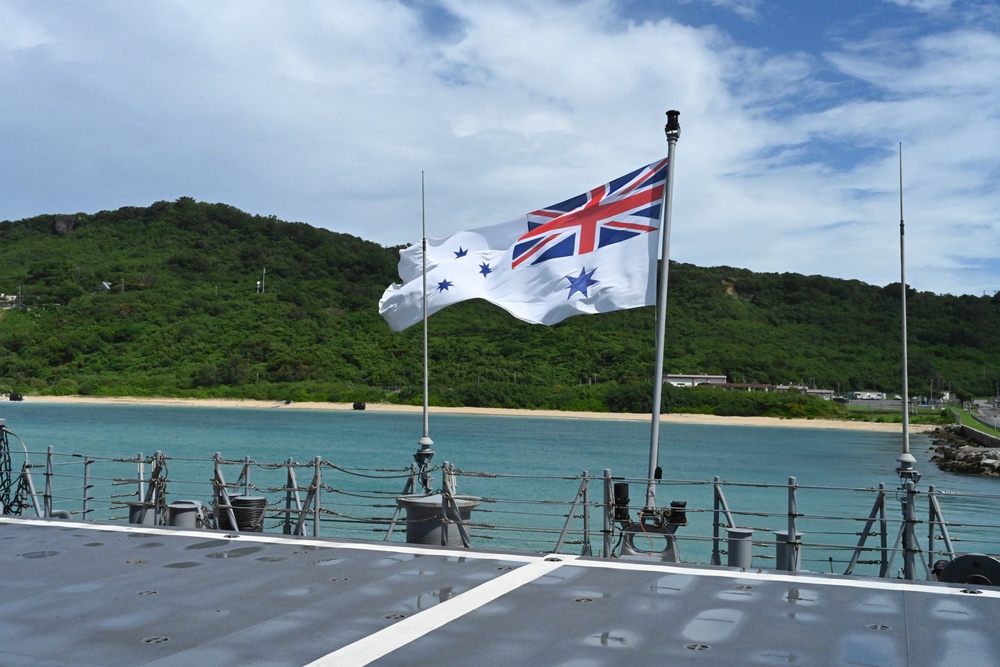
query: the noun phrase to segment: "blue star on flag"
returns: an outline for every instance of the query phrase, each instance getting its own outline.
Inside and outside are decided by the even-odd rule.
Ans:
[[[592,279],[592,275],[596,272],[596,267],[587,273],[585,268],[581,268],[580,274],[576,277],[569,275],[566,276],[570,283],[568,287],[569,293],[567,299],[577,292],[581,293],[584,297],[588,296],[587,291],[589,287],[600,282]]]
[[[459,258],[464,257],[468,254],[468,249],[465,249],[460,246],[458,251],[453,251],[456,257],[456,259]]]
[[[488,263],[484,262],[479,266],[479,272],[483,275],[484,279],[489,274],[493,272]]]
[[[445,279],[438,283],[437,288],[439,292],[447,291],[450,287],[454,285],[451,281]]]

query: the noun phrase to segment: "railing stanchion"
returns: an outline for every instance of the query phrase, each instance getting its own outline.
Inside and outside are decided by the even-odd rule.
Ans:
[[[945,553],[953,560],[956,556],[949,532],[939,503],[937,497],[936,493],[930,496],[930,502],[935,516],[940,527],[942,539],[944,545]]]
[[[39,505],[37,494],[29,466],[26,461],[22,469],[22,477],[27,488],[36,517],[40,517],[43,516],[43,506]]]
[[[87,457],[84,461],[84,472],[83,489],[84,491],[82,503],[82,520],[87,521],[90,511],[89,506],[89,502],[92,498],[90,494],[93,485],[90,484],[90,469],[94,459]]]
[[[610,469],[603,469],[604,489],[603,516],[603,525],[602,529],[603,539],[603,545],[602,558],[611,558],[611,544],[612,522],[611,518],[612,514],[613,483]]]
[[[137,466],[138,488],[137,500],[142,501],[145,496],[144,478],[145,474],[144,459],[142,452],[139,452],[137,456]]]
[[[935,527],[937,523],[937,517],[935,513],[935,504],[934,502],[936,490],[934,485],[930,485],[928,491],[928,533],[927,556],[927,565],[928,569],[933,570],[935,549]]]
[[[712,516],[713,526],[713,536],[711,562],[712,565],[721,565],[720,540],[720,477],[716,475],[713,480],[713,512]]]
[[[860,534],[859,540],[844,574],[849,575],[853,574],[854,569],[864,548],[870,531],[879,513],[884,511],[885,485],[880,483],[880,489],[867,521]],[[884,549],[884,525],[883,528],[883,551]],[[882,562],[884,563],[884,553]]]
[[[283,524],[283,534],[291,534],[291,518],[292,496],[293,492],[297,494],[296,483],[293,465],[294,459],[290,457],[286,460],[286,477],[285,500],[285,508]]]
[[[52,488],[53,466],[53,448],[50,444],[47,448],[45,476],[45,485],[43,497],[43,512],[45,517],[51,517],[52,511]]]
[[[215,500],[213,504],[213,528],[219,529],[220,525],[220,505],[222,498],[222,494],[220,488],[219,483],[222,478],[221,467],[221,452],[216,452],[213,457],[214,464],[213,467],[213,493]]]
[[[903,546],[904,579],[910,581],[915,580],[915,554],[917,550],[916,545],[916,522],[915,507],[916,493],[915,486],[912,481],[908,481],[905,488],[906,496],[904,502],[904,520],[902,548]]]
[[[415,492],[418,474],[420,470],[415,462],[410,464],[410,468],[406,483],[404,484],[404,488],[400,496],[406,496]],[[385,542],[390,542],[403,507],[397,500],[397,505],[389,522],[384,539]]]
[[[797,572],[799,568],[801,553],[801,544],[796,526],[797,508],[796,498],[797,486],[797,481],[795,477],[788,477],[788,534],[786,543],[787,547],[788,570],[792,572]]]
[[[457,493],[457,483],[453,465],[446,461],[443,464],[441,520],[445,525],[455,524],[464,547],[468,549],[471,545],[471,539],[467,528],[464,524],[456,499]],[[442,545],[445,545],[448,539],[448,530],[441,530]],[[452,512],[449,517],[449,508]],[[454,520],[449,518],[454,515]]]
[[[216,529],[220,528],[220,507],[224,509],[227,514],[230,525],[230,529],[238,532],[239,528],[236,520],[231,501],[222,472],[222,464],[223,460],[221,454],[217,452],[214,457],[215,465],[215,471],[213,481],[216,493],[216,501],[213,513]]]
[[[251,460],[249,455],[245,455],[244,458],[243,474],[244,482],[244,495],[249,497],[250,493],[250,482],[249,478],[250,474],[250,464]]]
[[[590,525],[589,474],[588,470],[583,471],[584,478],[583,497],[584,546],[580,555],[587,556],[592,556]]]
[[[321,498],[322,476],[321,470],[322,464],[322,460],[320,456],[315,456],[314,463],[315,468],[314,475],[315,493],[313,501],[313,537],[319,537],[321,533]]]
[[[586,491],[588,483],[588,476],[587,471],[583,471],[581,484],[567,514],[562,531],[560,533],[555,547],[553,550],[554,554],[560,552],[570,531],[577,507],[582,502],[586,503]],[[581,555],[588,555],[589,549],[589,543],[586,539],[588,534],[585,528],[584,533],[584,547]]]
[[[880,495],[879,513],[880,535],[880,578],[887,578],[889,574],[888,524],[886,514],[885,495],[886,485],[880,482],[879,487]]]

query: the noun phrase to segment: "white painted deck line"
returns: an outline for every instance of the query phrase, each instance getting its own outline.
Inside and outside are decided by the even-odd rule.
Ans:
[[[535,563],[540,557],[533,554],[504,553],[500,554],[474,550],[429,548],[403,543],[342,542],[332,538],[310,538],[261,533],[228,533],[220,531],[166,529],[153,526],[126,524],[109,524],[0,516],[0,523],[13,523],[62,528],[70,527],[107,532],[156,534],[226,540],[236,543],[247,542],[286,544],[403,554],[454,557],[467,559],[500,560],[511,562]],[[966,590],[975,590],[978,596],[1000,599],[1000,587],[960,586],[943,586],[913,581],[837,575],[821,577],[807,571],[792,573],[752,570],[743,572],[732,569],[671,564],[660,561],[641,562],[615,559],[576,560],[576,555],[558,555],[564,563],[579,567],[649,571],[715,578],[738,579],[752,579],[825,586],[919,592],[946,596],[967,595]]]
[[[701,567],[694,565],[679,565],[662,562],[643,563],[613,559],[603,560],[580,560],[567,564],[576,567],[644,571],[713,578],[768,581],[822,586],[894,591],[917,592],[944,596],[971,595],[966,591],[974,591],[977,597],[1000,599],[1000,588],[979,586],[971,584],[961,585],[938,585],[917,580],[883,579],[840,575],[820,576],[808,571],[801,571],[797,573],[769,571],[741,571],[732,569]]]
[[[968,590],[976,590],[975,595],[987,598],[1000,599],[1000,587],[937,585],[916,580],[912,581],[836,575],[822,577],[807,571],[792,573],[753,570],[741,571],[731,569],[667,563],[653,560],[647,563],[630,560],[607,559],[579,560],[573,555],[558,555],[564,565],[589,568],[647,571],[714,578],[759,580],[824,586],[928,593],[942,596],[969,595]],[[334,538],[310,538],[261,533],[228,533],[220,531],[166,529],[153,526],[126,524],[109,524],[0,516],[0,524],[12,523],[61,528],[69,527],[107,532],[155,534],[167,536],[182,536],[231,541],[235,544],[253,542],[392,553],[514,562],[535,563],[542,557],[534,554],[496,553],[475,550],[430,548],[403,543],[389,542],[382,543],[338,541]]]
[[[305,667],[364,666],[392,652],[444,625],[467,614],[492,601],[561,567],[577,557],[560,555],[541,558],[482,584],[420,613],[411,616],[310,663]]]
[[[235,545],[249,542],[355,550],[471,559],[531,563],[540,557],[536,554],[522,554],[510,553],[498,554],[461,548],[455,549],[433,548],[398,542],[352,542],[340,541],[336,538],[318,538],[287,536],[282,534],[229,532],[201,529],[181,529],[132,524],[111,524],[69,521],[53,519],[27,519],[16,517],[0,516],[0,523],[14,523],[55,528],[75,528],[105,532],[145,534],[169,536],[180,536],[228,541]],[[563,558],[573,558],[573,556],[559,556]]]

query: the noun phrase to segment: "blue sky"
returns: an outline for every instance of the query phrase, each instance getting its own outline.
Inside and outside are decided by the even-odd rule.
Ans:
[[[759,271],[819,274],[882,285],[899,281],[899,143],[903,148],[908,283],[924,291],[977,295],[1000,291],[1000,5],[993,0],[508,0],[298,0],[162,0],[155,2],[0,0],[0,221],[48,213],[89,213],[187,196],[356,235],[388,246],[416,241],[420,233],[420,173],[426,172],[428,234],[434,236],[499,222],[573,196],[667,154],[662,130],[667,108],[681,110],[682,136],[677,148],[672,258],[704,266],[726,265]]]

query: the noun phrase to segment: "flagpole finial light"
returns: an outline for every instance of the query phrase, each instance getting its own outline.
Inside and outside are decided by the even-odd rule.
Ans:
[[[668,119],[665,127],[665,131],[668,141],[680,139],[680,129],[679,118],[680,112],[676,110],[670,110],[666,112]]]

